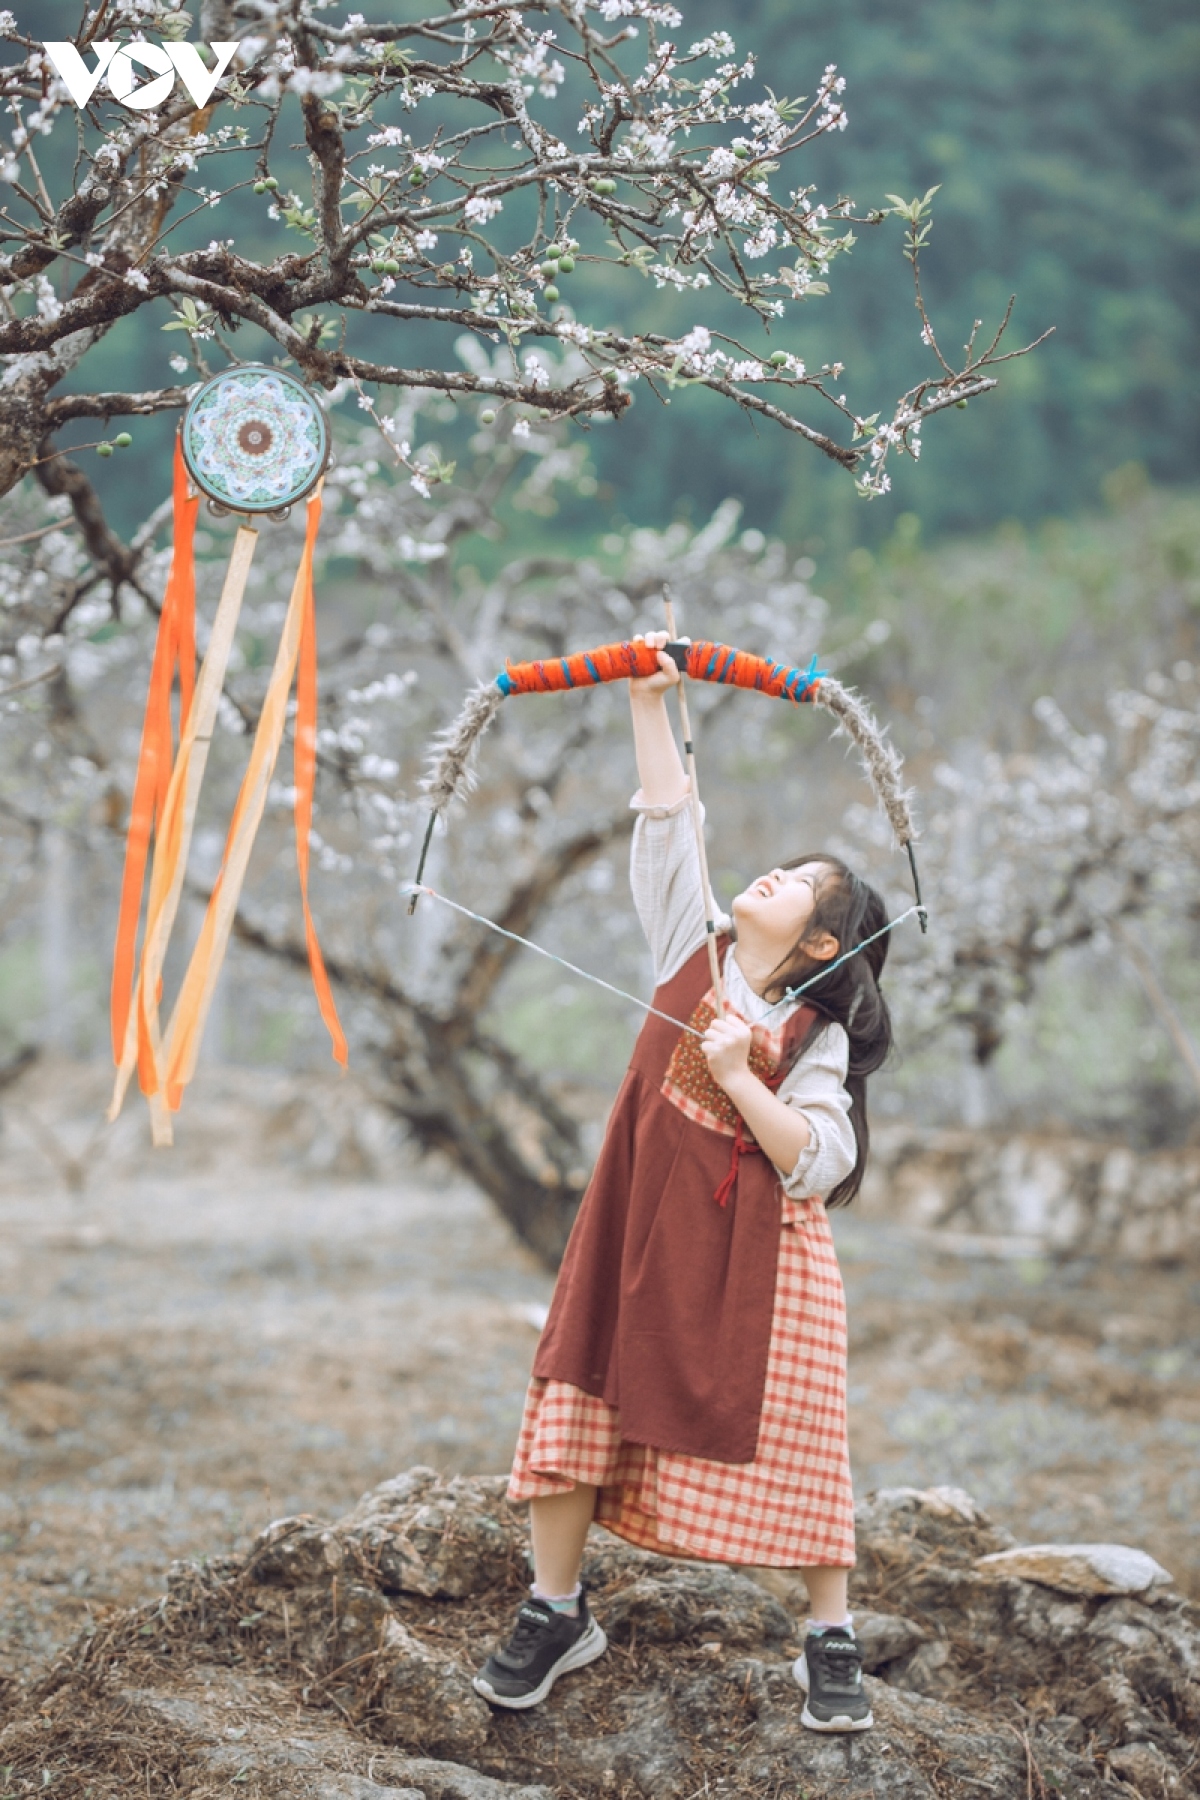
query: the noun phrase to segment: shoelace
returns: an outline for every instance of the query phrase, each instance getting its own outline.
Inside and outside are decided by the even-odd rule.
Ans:
[[[823,1672],[832,1677],[834,1683],[856,1687],[861,1673],[861,1652],[856,1644],[848,1640],[822,1638],[808,1654],[823,1664]]]
[[[552,1622],[551,1618],[523,1607],[518,1616],[517,1624],[503,1654],[518,1660],[525,1660],[533,1649],[538,1647],[540,1635]]]

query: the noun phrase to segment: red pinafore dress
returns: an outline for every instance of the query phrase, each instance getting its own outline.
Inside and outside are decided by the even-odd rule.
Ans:
[[[596,1522],[639,1546],[664,1554],[755,1566],[853,1566],[854,1536],[846,1418],[846,1328],[844,1295],[825,1206],[819,1198],[792,1200],[707,1068],[698,1038],[651,1014],[641,1032],[565,1255],[529,1387],[509,1487],[514,1502],[568,1491],[578,1481],[598,1487]],[[655,995],[654,1006],[702,1032],[716,1011],[703,947]],[[804,1007],[775,1032],[754,1025],[751,1068],[776,1086],[819,1021]]]

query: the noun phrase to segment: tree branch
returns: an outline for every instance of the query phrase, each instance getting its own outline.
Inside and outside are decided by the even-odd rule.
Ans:
[[[627,809],[600,826],[590,826],[566,839],[540,861],[529,877],[512,891],[494,922],[517,935],[528,935],[535,922],[564,881],[599,850],[632,832],[634,819]],[[493,933],[483,933],[468,961],[455,991],[455,1011],[471,1017],[482,1015],[519,947]]]
[[[113,608],[117,609],[120,589],[127,583],[132,583],[140,555],[121,541],[108,526],[99,497],[82,470],[64,456],[54,454],[51,440],[47,437],[41,448],[41,457],[35,471],[39,484],[48,495],[68,497],[90,555],[111,582]]]
[[[137,393],[101,392],[93,394],[72,394],[53,397],[46,402],[43,414],[51,431],[67,421],[82,418],[108,419],[117,416],[149,415],[166,410],[181,410],[186,406],[192,390],[184,387],[169,387]]]

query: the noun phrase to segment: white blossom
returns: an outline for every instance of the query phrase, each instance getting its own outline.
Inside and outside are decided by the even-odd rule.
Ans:
[[[698,41],[690,46],[688,54],[693,57],[708,56],[733,56],[736,48],[733,38],[727,31],[718,30],[706,38]]]
[[[325,97],[338,91],[343,86],[343,77],[335,71],[331,70],[326,71],[297,68],[290,77],[287,83],[288,90],[299,95],[312,95],[318,97]]]

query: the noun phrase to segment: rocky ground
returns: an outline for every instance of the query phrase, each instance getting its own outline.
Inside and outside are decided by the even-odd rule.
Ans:
[[[11,1722],[0,1746],[0,1793],[275,1793],[373,1800],[381,1788],[434,1800],[500,1800],[499,1781],[549,1794],[834,1796],[1023,1794],[1197,1791],[1179,1742],[1194,1736],[1195,1627],[1180,1595],[1200,1593],[1200,1272],[1183,1264],[1129,1269],[1098,1260],[988,1255],[986,1245],[849,1217],[837,1226],[852,1315],[852,1436],[859,1489],[966,1487],[995,1524],[901,1496],[867,1504],[858,1608],[878,1615],[879,1732],[848,1746],[800,1741],[787,1666],[798,1600],[785,1581],[748,1589],[745,1578],[659,1568],[598,1538],[594,1580],[615,1651],[598,1670],[564,1683],[544,1723],[487,1720],[462,1676],[514,1599],[523,1538],[490,1489],[462,1488],[446,1516],[490,1520],[497,1558],[471,1594],[407,1592],[375,1574],[358,1524],[337,1535],[339,1570],[295,1581],[252,1547],[268,1520],[303,1513],[336,1520],[369,1487],[416,1463],[472,1475],[504,1467],[548,1281],[478,1198],[436,1167],[412,1168],[357,1089],[214,1070],[200,1082],[173,1153],[151,1156],[140,1117],[99,1132],[102,1069],[37,1069],[0,1098],[0,1654]],[[1147,1550],[1175,1579],[1146,1595],[1079,1598],[974,1565],[1014,1538],[1126,1543]],[[379,1691],[416,1693],[418,1663],[459,1724],[442,1740],[412,1722],[391,1728]],[[209,1557],[207,1570],[182,1571],[160,1607],[167,1564]]]
[[[1195,1795],[1200,1725],[1200,1607],[1178,1595],[1147,1556],[1047,1555],[1021,1562],[1010,1541],[959,1489],[885,1490],[860,1507],[861,1560],[853,1597],[867,1649],[875,1731],[836,1739],[804,1731],[790,1663],[798,1651],[796,1614],[767,1587],[738,1571],[662,1560],[609,1541],[597,1542],[584,1570],[613,1648],[598,1665],[563,1679],[543,1709],[495,1715],[473,1691],[469,1674],[497,1619],[519,1602],[527,1572],[526,1527],[503,1502],[503,1477],[444,1478],[419,1467],[378,1487],[347,1517],[328,1527],[306,1515],[273,1523],[241,1557],[174,1564],[165,1596],[87,1633],[16,1699],[0,1747],[9,1793],[259,1795],[272,1800],[728,1800],[930,1800],[961,1795],[1020,1796]]]

